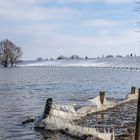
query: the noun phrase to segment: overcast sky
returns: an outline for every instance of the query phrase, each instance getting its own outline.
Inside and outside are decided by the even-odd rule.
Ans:
[[[90,57],[94,57],[111,54],[118,55],[116,54],[124,55],[132,53],[140,55],[140,47],[139,38],[140,34],[136,32],[139,28],[137,22],[139,19],[139,15],[135,11],[136,4],[134,0],[0,0],[0,36],[1,40],[8,38],[14,43],[22,48],[24,53],[22,59],[26,60],[29,59],[35,59],[40,56],[44,58],[55,58],[60,55],[69,56],[73,54],[77,54],[83,57],[87,56]]]

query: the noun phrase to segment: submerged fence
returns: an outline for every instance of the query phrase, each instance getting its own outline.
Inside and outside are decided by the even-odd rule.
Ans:
[[[94,113],[106,110],[114,107],[119,105],[123,105],[123,104],[135,99],[135,100],[138,99],[137,117],[136,121],[135,140],[140,140],[140,89],[136,90],[136,87],[132,87],[131,90],[130,94],[122,101],[116,103],[114,102],[108,101],[106,98],[105,92],[100,92],[98,96],[88,101],[92,103],[93,104],[95,105],[80,107],[82,108],[75,109],[75,107],[70,105],[59,105],[53,104],[52,98],[47,99],[44,111],[41,117],[35,118],[34,127],[42,127],[46,129],[55,130],[62,130],[69,134],[80,137],[84,135],[88,135],[100,138],[104,140],[115,140],[115,134],[114,129],[112,132],[112,128],[110,128],[106,126],[101,126],[103,131],[101,133],[99,127],[96,125],[92,126],[82,125],[75,123],[75,120],[77,120],[87,115],[88,114]],[[132,137],[129,137],[130,140],[132,140]]]

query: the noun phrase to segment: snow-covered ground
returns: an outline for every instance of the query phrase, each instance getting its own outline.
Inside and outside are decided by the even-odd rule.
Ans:
[[[104,58],[88,59],[71,59],[55,60],[50,60],[40,61],[28,62],[24,63],[24,62],[18,65],[18,66],[22,67],[33,66],[40,66],[57,67],[118,67],[122,68],[120,67],[127,68],[140,68],[140,57],[124,57],[120,58]]]

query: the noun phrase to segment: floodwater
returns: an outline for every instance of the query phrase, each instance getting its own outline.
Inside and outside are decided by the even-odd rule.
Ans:
[[[66,136],[65,134],[48,132],[39,132],[33,129],[32,124],[22,125],[22,121],[26,120],[29,117],[33,117],[37,116],[41,114],[44,108],[45,102],[47,98],[52,97],[54,102],[58,104],[77,104],[82,105],[86,104],[88,99],[94,97],[98,95],[99,91],[103,90],[106,91],[107,95],[110,99],[123,99],[130,92],[131,86],[135,86],[139,88],[140,84],[140,71],[119,70],[107,69],[81,68],[66,68],[32,67],[20,68],[0,68],[0,140],[45,140],[43,139],[52,140],[74,140],[78,139],[70,136]],[[134,117],[134,112],[132,112],[132,113]],[[90,118],[93,119],[93,117]]]

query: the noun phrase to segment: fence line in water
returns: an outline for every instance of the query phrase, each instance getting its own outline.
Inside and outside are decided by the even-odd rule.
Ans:
[[[54,130],[56,129],[65,131],[65,132],[75,136],[81,137],[85,135],[86,136],[90,136],[88,135],[103,139],[104,140],[114,140],[114,130],[112,133],[110,129],[106,130],[104,127],[104,132],[100,132],[98,127],[94,128],[96,127],[87,127],[83,125],[83,126],[78,125],[75,123],[70,121],[64,120],[66,119],[55,117],[57,116],[50,115],[44,120],[44,124],[45,123],[47,124],[45,128],[48,129]]]
[[[38,64],[26,64],[24,65],[17,65],[17,67],[50,67],[65,68],[65,67],[72,68],[77,68],[75,67],[79,68],[77,67],[86,68],[90,68],[105,69],[114,69],[129,70],[133,70],[140,71],[140,67],[128,66],[104,66],[92,65],[88,65],[84,64],[86,65],[82,64],[84,65],[80,64],[82,65],[70,64],[66,64],[68,65],[64,64],[59,65],[57,64],[52,65],[54,64],[46,64],[42,65]]]
[[[89,135],[100,138],[104,140],[114,140],[115,138],[114,134],[115,135],[114,131],[112,132],[106,130],[105,126],[103,126],[104,132],[100,132],[98,127],[88,127],[84,125],[81,126],[75,123],[73,120],[78,119],[91,113],[105,110],[116,106],[134,99],[137,99],[138,97],[138,93],[135,87],[132,87],[131,90],[130,94],[122,101],[117,103],[113,102],[107,101],[106,97],[105,92],[100,92],[100,95],[94,98],[89,100],[89,102],[93,103],[94,105],[82,107],[80,109],[76,110],[75,110],[74,106],[55,105],[51,103],[51,105],[49,111],[43,111],[48,113],[46,117],[47,118],[41,119],[43,118],[37,119],[40,121],[35,121],[39,124],[36,124],[40,127],[42,126],[46,128],[46,129],[55,130],[62,130],[72,135],[81,137],[81,136],[85,135]]]
[[[92,105],[85,106],[80,108],[76,110],[75,107],[75,106],[55,105],[53,104],[51,107],[50,114],[54,115],[58,117],[60,116],[65,119],[73,120],[78,119],[87,115],[88,114],[95,113],[100,111],[104,111],[105,110],[116,106],[122,104],[131,100],[136,99],[138,98],[138,94],[136,88],[134,87],[132,87],[131,92],[124,100],[116,103],[114,102],[108,101],[106,98],[105,92],[100,92],[100,95],[92,99],[88,100]]]

